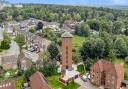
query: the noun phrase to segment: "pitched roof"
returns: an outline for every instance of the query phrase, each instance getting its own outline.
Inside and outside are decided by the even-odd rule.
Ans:
[[[2,81],[0,84],[0,89],[15,89],[15,85],[13,80],[5,80],[7,81]]]
[[[104,60],[100,60],[97,62],[99,66],[101,72],[104,71],[106,71],[112,68],[114,68],[114,66],[111,62]]]
[[[118,77],[119,77],[123,74],[124,76],[124,70],[123,66],[119,64],[115,64],[114,67],[115,65],[115,69],[117,76]]]
[[[63,33],[61,37],[66,38],[66,37],[70,38],[73,37],[71,33],[69,32],[65,32],[64,35]]]
[[[111,73],[115,75],[115,77],[117,77],[121,79],[123,79],[124,74],[124,70],[123,66],[118,64],[114,64],[108,61],[104,60],[99,60],[95,65],[97,65],[99,67],[99,71],[102,72]],[[94,67],[96,66],[92,66]],[[96,67],[96,69],[97,69],[97,68]]]
[[[30,78],[30,82],[31,86],[32,89],[52,89],[48,84],[46,80],[47,79],[45,79],[43,74],[39,72],[34,73]]]

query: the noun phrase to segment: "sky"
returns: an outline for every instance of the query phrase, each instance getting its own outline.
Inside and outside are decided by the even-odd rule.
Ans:
[[[59,4],[74,5],[127,5],[128,7],[128,0],[5,0],[10,2],[13,3],[35,3],[50,4]]]

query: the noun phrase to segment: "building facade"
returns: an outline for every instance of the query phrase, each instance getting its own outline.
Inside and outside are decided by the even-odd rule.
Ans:
[[[66,33],[62,34],[62,69],[67,69],[71,70],[72,68],[72,35],[68,32],[64,32]]]
[[[98,86],[104,85],[105,88],[110,89],[120,89],[122,80],[123,80],[124,76],[124,69],[122,65],[113,64],[110,62],[103,60],[99,60],[98,62],[94,64],[91,68],[91,77],[90,75],[91,81],[92,83]]]
[[[0,89],[16,89],[15,86],[15,82],[12,80],[8,80],[0,82]]]

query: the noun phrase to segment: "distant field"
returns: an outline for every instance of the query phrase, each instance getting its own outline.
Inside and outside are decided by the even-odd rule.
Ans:
[[[73,44],[73,48],[78,48],[82,47],[83,42],[85,41],[85,37],[77,36],[78,35],[73,35],[73,41],[72,39]]]

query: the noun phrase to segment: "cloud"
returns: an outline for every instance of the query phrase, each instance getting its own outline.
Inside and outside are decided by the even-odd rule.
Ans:
[[[121,5],[125,5],[127,2],[127,0],[113,0],[113,3],[116,4]]]

